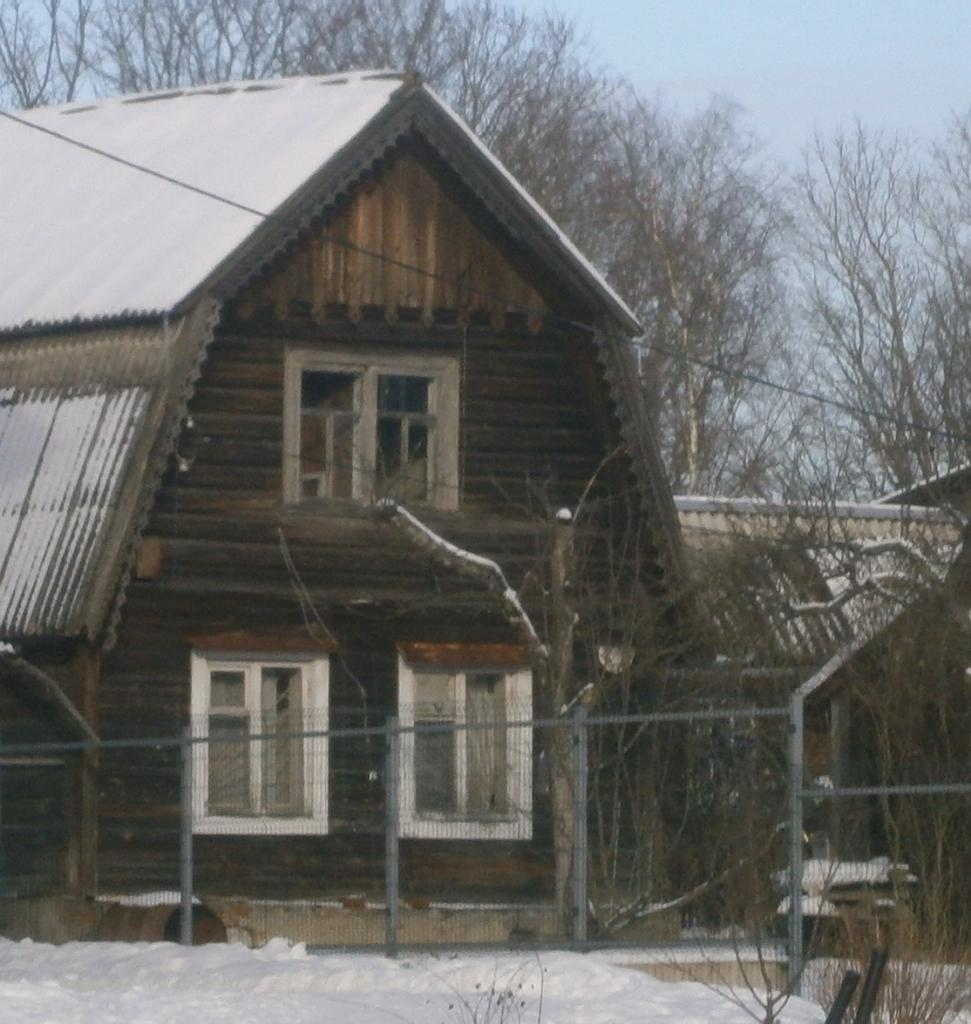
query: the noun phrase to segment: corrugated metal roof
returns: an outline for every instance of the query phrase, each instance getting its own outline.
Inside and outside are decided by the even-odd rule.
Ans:
[[[158,327],[34,339],[0,347],[0,531],[0,637],[8,639],[78,633],[82,630],[93,581],[100,568],[108,532],[118,527],[114,515],[140,486],[143,464],[156,439],[170,377],[168,371],[178,330]]]

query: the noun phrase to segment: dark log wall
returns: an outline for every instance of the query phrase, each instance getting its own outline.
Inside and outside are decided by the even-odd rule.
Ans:
[[[79,737],[49,696],[30,681],[0,668],[0,894],[26,896],[61,890],[76,877],[74,850],[79,815],[74,789],[78,780],[80,757],[76,754],[45,749],[45,744],[77,741]],[[71,647],[50,650],[28,649],[23,652],[28,661],[60,684],[66,695],[81,709],[81,675]],[[5,754],[4,745],[36,745],[33,749]]]
[[[161,569],[129,584],[116,646],[104,659],[99,706],[100,728],[106,737],[174,735],[187,721],[191,637],[221,631],[306,634],[297,588],[302,587],[340,646],[331,659],[331,724],[378,724],[396,709],[396,641],[408,640],[477,642],[519,639],[480,585],[412,550],[397,531],[351,501],[290,508],[282,503],[284,353],[290,344],[397,347],[403,351],[454,355],[462,364],[459,510],[415,510],[452,541],[499,560],[516,586],[546,553],[550,510],[574,503],[617,437],[589,336],[556,331],[515,312],[517,302],[537,306],[547,285],[540,269],[534,289],[513,249],[501,260],[497,231],[468,197],[459,209],[453,184],[436,193],[430,171],[410,155],[365,187],[325,225],[444,274],[463,252],[491,284],[509,291],[514,301],[508,309],[455,306],[459,294],[369,261],[352,261],[311,235],[227,309],[190,403],[192,422],[160,490],[145,534],[161,543]],[[382,742],[333,740],[330,753],[331,835],[321,838],[200,837],[196,844],[199,887],[254,894],[330,895],[379,889],[382,879]],[[169,887],[176,871],[178,767],[166,754],[104,757],[100,777],[100,887],[104,889]],[[548,835],[530,843],[412,841],[403,844],[405,885],[441,897],[510,898],[549,890]],[[283,543],[300,577],[296,581],[286,570]]]

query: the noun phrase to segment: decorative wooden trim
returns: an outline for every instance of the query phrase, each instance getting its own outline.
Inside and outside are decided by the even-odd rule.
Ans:
[[[313,659],[337,651],[336,641],[317,627],[301,626],[283,627],[256,632],[245,630],[227,630],[189,636],[185,640],[195,651],[238,653],[242,652],[292,654],[301,654]]]
[[[414,666],[436,667],[456,669],[461,668],[493,668],[506,670],[527,668],[530,663],[529,650],[524,643],[432,643],[417,641],[402,641],[397,644],[398,651],[407,663]]]

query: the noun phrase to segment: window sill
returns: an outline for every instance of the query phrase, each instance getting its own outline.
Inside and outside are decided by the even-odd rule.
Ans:
[[[199,835],[323,835],[328,833],[328,822],[322,819],[306,817],[211,816],[193,821],[193,833]]]
[[[438,839],[498,840],[530,840],[532,836],[532,821],[528,817],[476,819],[449,817],[435,817],[424,816],[402,819],[400,827],[401,838]]]

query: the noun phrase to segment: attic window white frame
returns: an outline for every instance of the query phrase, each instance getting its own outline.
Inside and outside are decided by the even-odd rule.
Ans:
[[[332,348],[288,348],[285,354],[283,496],[288,505],[320,500],[301,495],[300,456],[301,375],[304,371],[331,372],[356,376],[352,482],[352,499],[365,504],[374,503],[378,408],[378,381],[380,376],[413,376],[429,378],[429,416],[436,422],[429,455],[431,465],[428,496],[423,504],[452,511],[458,507],[459,390],[460,380],[458,357],[394,351],[376,347],[360,347],[355,344],[353,350]]]
[[[329,656],[287,653],[278,656],[267,652],[206,651],[191,653],[191,730],[193,738],[200,741],[193,744],[193,771],[192,804],[193,832],[197,834],[278,835],[320,835],[328,833],[328,742],[326,732],[329,720]],[[269,813],[246,815],[210,814],[208,810],[209,782],[209,726],[211,703],[211,672],[221,670],[240,671],[245,675],[246,698],[242,713],[249,718],[249,735],[258,736],[261,728],[258,696],[258,678],[263,667],[298,669],[300,673],[302,729],[316,733],[302,738],[302,767],[304,800],[307,813],[299,816],[274,815]],[[260,756],[263,741],[253,741],[250,748],[251,763],[255,763],[251,787],[261,782]]]
[[[532,838],[533,757],[531,724],[517,725],[519,721],[528,723],[532,716],[532,672],[527,668],[511,669],[507,667],[492,670],[485,666],[444,668],[411,664],[399,653],[399,724],[402,730],[399,740],[399,833],[404,838],[491,840],[528,840]],[[507,730],[507,797],[509,812],[499,815],[482,815],[463,811],[467,761],[465,706],[465,684],[468,673],[493,671],[504,677],[505,703],[509,719]],[[456,758],[455,771],[460,806],[455,813],[419,812],[416,805],[415,739],[416,672],[440,674],[451,677],[455,688]]]

